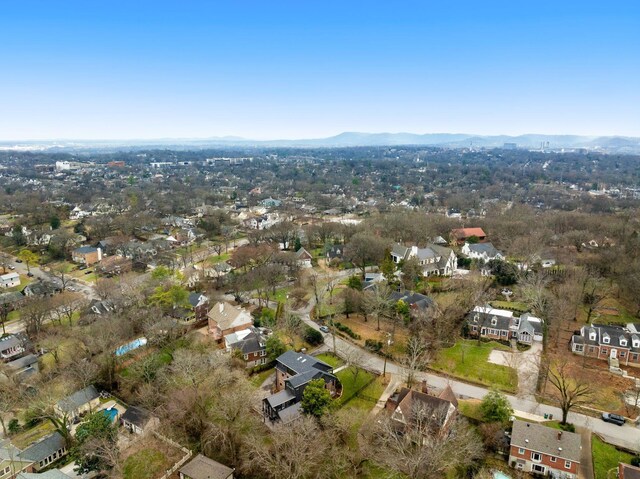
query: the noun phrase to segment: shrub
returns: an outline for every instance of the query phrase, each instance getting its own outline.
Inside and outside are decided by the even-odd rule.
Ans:
[[[8,433],[11,435],[15,434],[21,430],[21,427],[17,418],[12,418],[9,422],[7,426]]]
[[[383,345],[382,341],[378,341],[371,339],[367,339],[365,342],[365,347],[371,351],[377,353],[378,353],[382,350],[383,346]]]
[[[630,462],[631,464],[632,465],[636,467],[640,467],[640,456],[634,456],[631,460]]]
[[[305,329],[303,337],[306,342],[313,346],[318,345],[323,343],[323,334],[318,331],[308,326]]]
[[[357,340],[362,338],[361,337],[361,336],[353,331],[351,328],[339,322],[334,322],[334,326],[340,331],[346,334],[352,338]]]
[[[564,424],[560,423],[560,428],[564,431],[575,433],[575,427],[573,424],[569,423]]]

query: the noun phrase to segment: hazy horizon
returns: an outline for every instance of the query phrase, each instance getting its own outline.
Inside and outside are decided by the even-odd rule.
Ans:
[[[324,2],[319,5],[284,2],[275,5],[258,2],[231,3],[146,1],[100,4],[72,1],[62,3],[25,0],[5,5],[0,20],[0,60],[7,70],[0,78],[0,141],[111,141],[209,138],[232,136],[258,141],[318,139],[347,132],[428,134],[434,132],[516,136],[525,134],[640,137],[640,91],[637,87],[640,52],[640,4],[634,1],[538,2],[531,7],[510,2],[458,2],[454,5],[418,2],[387,4]]]

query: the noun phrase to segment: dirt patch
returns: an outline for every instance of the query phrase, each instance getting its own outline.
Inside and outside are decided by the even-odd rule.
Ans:
[[[361,346],[364,346],[367,339],[378,341],[385,341],[388,333],[393,333],[394,327],[391,322],[384,320],[380,320],[380,330],[377,329],[378,323],[376,319],[370,318],[365,323],[363,315],[351,314],[348,319],[344,316],[340,316],[337,321],[349,327],[353,331],[360,336],[359,340],[348,339]],[[405,352],[405,346],[408,339],[408,331],[400,321],[395,326],[394,342],[391,346],[391,352],[394,357],[402,356]]]

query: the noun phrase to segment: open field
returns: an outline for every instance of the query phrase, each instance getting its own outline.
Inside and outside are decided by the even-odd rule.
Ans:
[[[334,319],[352,329],[355,333],[359,335],[360,339],[356,340],[350,339],[350,340],[363,347],[367,339],[378,341],[385,341],[388,333],[392,332],[394,328],[391,322],[384,320],[380,320],[380,330],[377,330],[377,320],[370,318],[365,323],[363,315],[351,314],[349,319],[342,315]],[[390,352],[395,358],[404,355],[405,351],[405,346],[408,339],[408,333],[400,321],[396,326],[395,331],[395,336],[393,344],[391,345]]]

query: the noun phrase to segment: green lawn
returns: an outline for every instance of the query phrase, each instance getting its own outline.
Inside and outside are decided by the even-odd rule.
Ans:
[[[495,387],[506,392],[517,392],[517,373],[515,369],[505,366],[488,363],[488,358],[491,351],[495,349],[510,351],[510,348],[496,342],[479,342],[475,340],[460,340],[453,347],[441,350],[436,359],[430,366],[435,370],[441,371],[462,379],[488,386]]]
[[[507,301],[497,300],[490,302],[491,306],[495,308],[502,309],[510,310],[523,313],[529,311],[530,309],[525,303],[516,301]]]
[[[481,401],[477,399],[469,399],[465,400],[458,400],[458,409],[462,415],[468,418],[483,422],[483,417],[480,409]]]
[[[212,265],[229,260],[231,258],[231,254],[229,253],[222,253],[224,254],[210,256],[206,261],[207,263]]]
[[[21,432],[11,438],[12,443],[18,448],[23,449],[40,439],[53,432],[55,429],[50,420],[44,420],[35,426],[27,430]]]
[[[597,435],[592,435],[592,450],[595,478],[596,479],[612,479],[616,477],[616,471],[608,472],[617,467],[619,462],[623,462],[628,464],[633,456],[628,453],[620,451],[613,446],[604,442]]]
[[[320,360],[333,367],[334,369],[339,367],[343,365],[344,363],[340,358],[331,353],[323,353],[321,354],[315,356],[315,357]]]
[[[368,412],[374,408],[385,389],[385,386],[382,382],[382,377],[378,377],[372,381],[345,405],[346,408],[352,409],[356,409]]]
[[[127,458],[124,464],[124,479],[154,479],[160,476],[163,471],[166,459],[163,453],[152,449],[144,449]]]
[[[364,396],[364,391],[376,377],[375,375],[364,370],[359,370],[356,376],[354,368],[347,368],[337,373],[337,376],[342,385],[343,389],[341,397],[335,402],[339,406],[345,405],[359,393]]]

